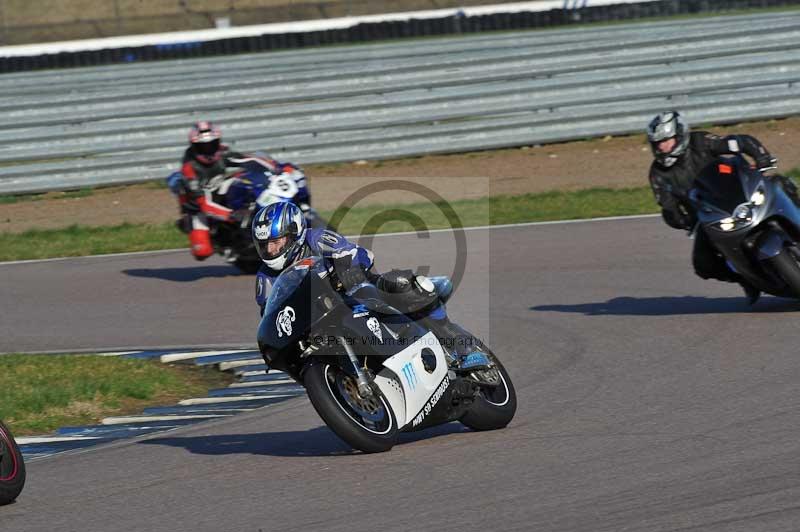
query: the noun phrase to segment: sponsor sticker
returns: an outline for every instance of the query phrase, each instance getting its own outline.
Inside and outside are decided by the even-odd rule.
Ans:
[[[370,313],[368,309],[365,305],[361,304],[358,304],[353,307],[353,318],[358,318],[366,316]]]
[[[411,362],[407,362],[401,369],[403,375],[409,387],[413,390],[416,388],[417,381],[417,377],[413,366]]]
[[[260,240],[269,239],[270,229],[269,225],[263,225],[255,227],[255,237]]]
[[[281,337],[285,334],[290,337],[292,333],[292,322],[294,322],[296,318],[295,310],[292,307],[288,306],[278,313],[276,320],[276,327],[279,337]]]
[[[425,418],[432,410],[444,394],[448,387],[450,382],[449,374],[444,379],[437,389],[426,404],[421,412],[416,416],[412,422],[412,426],[415,427],[422,423]]]
[[[377,318],[372,317],[367,320],[367,326],[373,334],[377,337],[380,342],[383,342],[382,333],[380,326],[380,323]]]

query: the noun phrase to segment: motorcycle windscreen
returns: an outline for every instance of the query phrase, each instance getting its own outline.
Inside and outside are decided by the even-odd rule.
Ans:
[[[701,174],[695,181],[695,185],[700,190],[705,201],[726,212],[731,213],[741,204],[747,201],[737,165],[721,163],[712,165]]]
[[[304,259],[286,269],[275,281],[272,287],[258,331],[258,343],[279,350],[302,338],[316,317],[310,279],[314,274],[309,275],[317,263],[317,259]]]
[[[226,205],[234,210],[248,207],[252,203],[262,194],[269,184],[267,177],[263,171],[258,171],[248,166],[234,178],[226,196]]]

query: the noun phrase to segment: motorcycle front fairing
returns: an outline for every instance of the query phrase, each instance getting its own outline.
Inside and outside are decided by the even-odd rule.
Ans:
[[[800,224],[800,213],[777,180],[770,179],[750,167],[742,157],[721,161],[718,174],[711,173],[696,180],[696,189],[692,192],[697,209],[698,222],[716,249],[720,251],[735,271],[754,284],[771,292],[781,291],[780,280],[774,279],[769,269],[763,267],[762,261],[768,260],[783,250],[783,245],[791,240],[787,232]]]
[[[228,207],[234,210],[249,208],[252,203],[256,201],[268,186],[268,179],[264,172],[259,172],[248,169],[246,169],[234,175],[231,179],[232,182],[227,191],[225,200]]]
[[[297,346],[299,341],[308,340],[315,344],[337,345],[345,340],[359,357],[367,356],[367,365],[375,372],[374,381],[391,406],[402,430],[417,430],[458,416],[452,405],[455,376],[448,368],[447,356],[435,334],[381,301],[374,286],[366,285],[351,297],[344,297],[332,290],[322,258],[316,257],[301,260],[284,271],[274,282],[258,331],[258,344],[266,362],[272,367],[286,371],[297,380],[301,381],[302,365]],[[337,352],[342,368],[348,372],[352,370],[350,361]]]
[[[401,431],[417,430],[457,418],[459,412],[452,407],[455,376],[449,368],[447,354],[434,333],[382,301],[376,288],[372,285],[366,285],[354,294],[353,299],[348,302],[353,312],[342,321],[342,325],[350,331],[357,352],[363,353],[368,350],[382,360],[382,367],[377,372],[374,381],[388,401],[394,413]],[[446,287],[445,278],[440,278],[440,283]]]

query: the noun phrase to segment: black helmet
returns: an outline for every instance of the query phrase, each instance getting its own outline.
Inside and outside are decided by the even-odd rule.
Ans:
[[[660,164],[666,167],[670,167],[676,162],[677,158],[687,150],[690,138],[689,131],[689,126],[677,111],[667,111],[658,114],[652,119],[647,128],[647,134],[654,157]],[[659,149],[659,143],[672,138],[676,139],[674,145],[667,151],[663,151]]]

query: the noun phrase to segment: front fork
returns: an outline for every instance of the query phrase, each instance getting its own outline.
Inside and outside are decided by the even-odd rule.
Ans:
[[[372,396],[373,392],[366,374],[360,366],[357,356],[351,345],[346,340],[343,336],[338,338],[343,345],[356,373],[357,378],[359,395],[363,398],[367,398]]]

